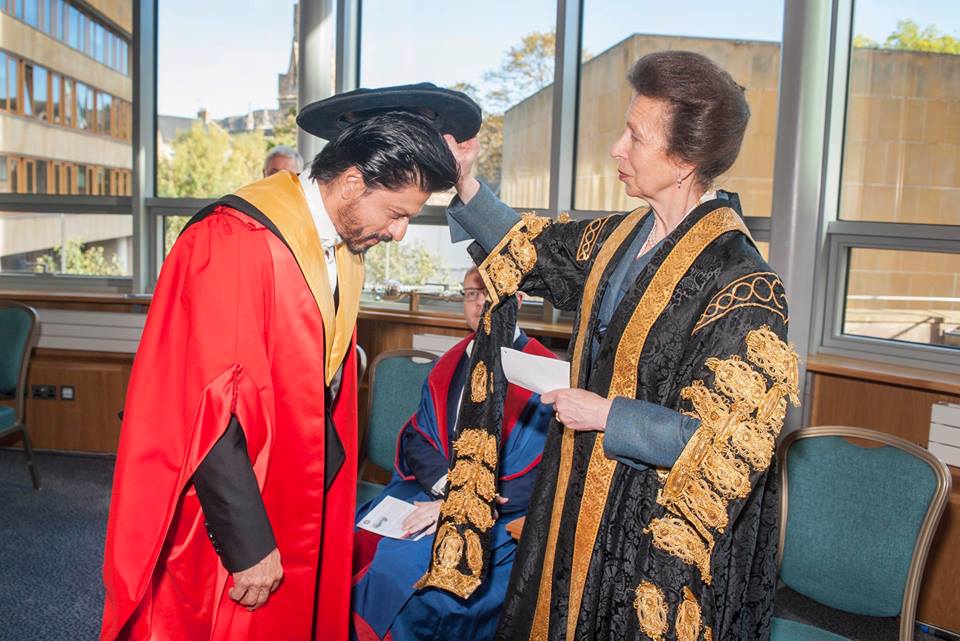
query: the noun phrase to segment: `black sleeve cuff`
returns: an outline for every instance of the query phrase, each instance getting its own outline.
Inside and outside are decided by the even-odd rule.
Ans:
[[[205,517],[209,537],[225,568],[230,572],[245,570],[256,564],[275,548],[276,544],[247,451],[244,433],[237,419],[233,416],[227,429],[198,467],[192,479]]]
[[[433,495],[432,489],[439,479],[447,473],[449,464],[445,456],[439,452],[421,435],[416,430],[408,429],[403,433],[402,444],[404,460],[418,482],[428,495]]]

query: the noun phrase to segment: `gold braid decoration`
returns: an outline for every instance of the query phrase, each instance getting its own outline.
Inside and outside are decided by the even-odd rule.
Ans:
[[[783,284],[778,275],[772,272],[757,272],[742,277],[730,283],[710,301],[691,333],[695,334],[708,325],[725,316],[733,310],[744,307],[761,307],[780,317],[786,323],[788,322],[786,300]]]
[[[713,637],[712,628],[709,626],[707,626],[704,631],[704,641],[713,641]]]
[[[496,437],[479,428],[464,429],[454,443],[456,462],[448,477],[450,488],[440,510],[441,518],[448,519],[439,529],[435,539],[431,564],[426,573],[415,585],[416,590],[431,586],[440,588],[467,599],[480,584],[484,561],[484,552],[478,533],[468,529],[461,536],[456,527],[469,526],[486,533],[495,523],[493,511],[489,503],[496,495],[495,471],[498,457]],[[488,379],[485,366],[478,378],[477,372],[484,363],[479,363],[474,372],[474,383],[479,379],[481,388],[485,391]],[[466,558],[466,570],[460,570],[465,552]]]
[[[579,242],[576,258],[579,262],[585,262],[589,259],[600,236],[601,231],[612,216],[607,216],[602,218],[592,220],[586,227]]]
[[[683,601],[678,605],[675,622],[675,628],[677,641],[697,641],[699,637],[700,631],[702,625],[701,614],[701,609],[690,587],[684,586],[683,591]]]
[[[487,290],[491,308],[499,304],[502,299],[516,293],[524,277],[536,266],[537,254],[533,241],[553,222],[547,218],[531,213],[522,214],[521,219],[500,241],[478,268]]]
[[[471,401],[474,403],[482,403],[487,397],[487,369],[484,361],[479,361],[474,368],[472,373],[470,391]]]
[[[654,547],[678,558],[686,564],[696,566],[700,571],[701,576],[704,582],[709,585],[712,579],[710,568],[710,560],[713,544],[712,540],[705,542],[691,525],[682,519],[668,516],[652,520],[649,527],[644,529],[644,533],[652,534]]]
[[[668,607],[661,589],[649,581],[642,581],[635,590],[635,598],[634,605],[642,632],[655,641],[662,641],[662,635],[668,631]]]
[[[712,551],[716,534],[724,532],[728,524],[728,501],[747,497],[751,491],[750,470],[764,471],[770,465],[776,438],[786,414],[786,395],[797,405],[797,358],[795,352],[765,325],[749,332],[746,337],[748,363],[736,355],[725,359],[707,358],[706,365],[714,374],[713,390],[698,380],[681,391],[681,398],[690,402],[701,425],[687,444],[666,479],[656,501],[675,516],[656,520],[657,528],[651,524],[655,546],[684,561],[700,567],[704,582],[708,583],[709,557],[703,558],[703,543]],[[769,388],[764,374],[774,382]]]

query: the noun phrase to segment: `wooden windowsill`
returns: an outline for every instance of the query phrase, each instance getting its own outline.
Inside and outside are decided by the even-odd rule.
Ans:
[[[960,375],[936,370],[908,367],[868,360],[832,355],[819,354],[810,356],[807,360],[807,370],[811,372],[869,381],[946,394],[960,395]]]
[[[128,308],[132,311],[139,311],[150,304],[152,296],[148,295],[133,296],[119,293],[95,293],[0,290],[0,299],[6,298],[30,304],[35,303],[48,307],[54,305],[76,306],[99,305],[115,308]],[[413,312],[403,309],[395,309],[372,307],[360,307],[359,319],[382,321],[425,326],[465,329],[465,324],[461,315],[438,312],[421,311]],[[536,335],[563,338],[570,338],[572,327],[570,323],[549,323],[521,318],[520,325],[523,329]]]

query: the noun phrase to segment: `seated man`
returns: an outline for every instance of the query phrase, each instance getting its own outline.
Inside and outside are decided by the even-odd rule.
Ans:
[[[467,601],[434,587],[417,591],[413,586],[427,570],[455,439],[460,426],[456,424],[463,393],[474,334],[469,335],[441,357],[423,386],[420,407],[399,433],[394,476],[381,495],[358,509],[358,521],[387,495],[413,503],[418,507],[402,525],[410,534],[426,533],[420,540],[383,538],[357,528],[353,598],[354,639],[365,641],[430,639],[480,640],[493,637],[511,571],[516,545],[504,526],[525,514],[550,420],[551,408],[540,404],[538,395],[512,385],[508,387],[503,419],[499,473],[500,515],[491,532],[491,572]],[[473,267],[464,277],[464,316],[475,334],[480,323],[486,293],[478,270]],[[513,348],[532,354],[554,357],[548,349],[516,328]]]

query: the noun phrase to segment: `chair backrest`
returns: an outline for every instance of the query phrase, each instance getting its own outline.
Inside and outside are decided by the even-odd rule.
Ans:
[[[816,427],[798,430],[787,435],[779,447],[781,466],[781,491],[780,578],[789,588],[833,608],[868,616],[901,616],[901,639],[911,639],[918,591],[929,546],[948,498],[951,479],[946,466],[928,451],[900,438],[861,427]],[[846,438],[871,440],[870,447],[851,443]]]
[[[38,314],[32,307],[13,301],[0,300],[0,394],[13,395],[17,398],[17,422],[22,421],[26,396],[26,378],[31,352],[37,341],[39,322]]]
[[[368,421],[364,449],[366,458],[385,470],[393,469],[397,435],[404,424],[417,410],[421,396],[421,388],[438,357],[433,353],[419,350],[401,349],[381,353],[374,360],[370,368]]]

